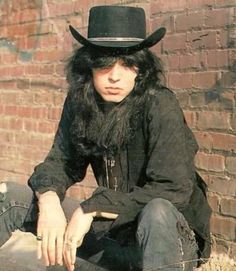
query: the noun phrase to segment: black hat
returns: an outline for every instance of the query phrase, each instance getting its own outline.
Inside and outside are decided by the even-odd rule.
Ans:
[[[130,50],[141,50],[145,48],[149,48],[157,43],[164,37],[166,30],[164,27],[160,28],[150,35],[151,36],[146,37],[146,24],[145,13],[143,9],[138,7],[116,6],[97,6],[90,9],[89,19],[88,34],[88,38],[83,37],[81,34],[70,25],[69,27],[72,35],[78,42],[85,46],[100,48],[121,49]]]

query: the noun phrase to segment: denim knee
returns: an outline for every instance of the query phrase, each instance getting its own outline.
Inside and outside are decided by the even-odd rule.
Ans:
[[[157,198],[152,200],[143,208],[143,209],[139,217],[139,223],[142,223],[142,220],[146,221],[144,222],[147,223],[152,223],[165,224],[165,222],[171,218],[171,214],[173,215],[177,210],[170,201],[161,198]]]
[[[10,237],[13,231],[17,229],[21,229],[24,230],[24,222],[26,221],[26,217],[29,211],[32,201],[32,193],[30,189],[25,186],[16,183],[10,182],[6,182],[4,183],[0,183],[0,233],[1,231],[0,238],[0,246],[6,242]]]

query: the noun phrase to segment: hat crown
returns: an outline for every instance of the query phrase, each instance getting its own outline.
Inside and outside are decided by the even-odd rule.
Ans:
[[[90,9],[89,19],[88,36],[89,39],[100,38],[132,38],[145,39],[146,35],[146,24],[145,13],[142,8],[121,6],[97,6]]]

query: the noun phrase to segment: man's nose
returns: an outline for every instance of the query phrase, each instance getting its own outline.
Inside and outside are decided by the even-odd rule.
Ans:
[[[121,78],[121,72],[119,66],[115,64],[111,69],[109,72],[109,76],[108,76],[110,81],[115,82],[119,81]]]

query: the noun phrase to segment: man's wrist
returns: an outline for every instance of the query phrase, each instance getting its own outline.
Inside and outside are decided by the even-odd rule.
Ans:
[[[46,192],[45,192],[41,194],[37,192],[36,191],[36,195],[38,199],[39,204],[41,204],[42,202],[42,204],[50,202],[48,203],[60,203],[60,200],[56,192],[54,191],[48,191]]]

